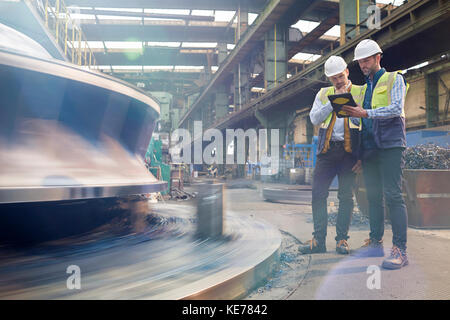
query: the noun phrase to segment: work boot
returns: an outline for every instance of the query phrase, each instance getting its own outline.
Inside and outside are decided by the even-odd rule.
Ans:
[[[302,245],[298,249],[300,253],[304,254],[321,253],[325,253],[326,251],[325,241],[318,242],[313,236],[312,240],[309,240],[306,244]]]
[[[344,239],[343,239],[336,242],[336,252],[340,254],[349,254],[350,250],[349,246],[346,240]]]
[[[396,246],[394,246],[391,250],[390,256],[383,261],[382,266],[383,268],[388,269],[399,269],[409,264],[408,259],[406,252],[407,251]]]
[[[384,253],[383,240],[379,240],[371,238],[364,240],[364,244],[363,245],[360,249],[359,251],[359,255],[367,257],[384,257]]]

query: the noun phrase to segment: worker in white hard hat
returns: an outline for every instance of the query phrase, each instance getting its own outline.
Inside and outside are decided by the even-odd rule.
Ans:
[[[338,175],[339,188],[338,192],[339,206],[336,228],[336,251],[341,254],[348,254],[350,250],[347,240],[349,227],[354,204],[352,190],[355,178],[355,172],[360,168],[360,161],[358,161],[359,131],[359,119],[356,119],[356,125],[347,118],[338,117],[327,96],[333,94],[351,93],[355,101],[361,103],[362,87],[352,84],[348,77],[349,73],[346,62],[340,56],[330,56],[324,64],[325,74],[333,85],[321,89],[316,96],[310,114],[311,122],[315,125],[319,125],[317,159],[313,175],[312,196],[312,206],[314,226],[313,238],[298,249],[302,253],[321,253],[326,251],[326,241],[328,217],[327,210],[327,204],[328,190],[334,178]]]
[[[362,121],[361,141],[362,165],[369,206],[370,234],[364,245],[362,251],[371,256],[384,256],[383,240],[384,230],[384,213],[383,196],[389,210],[393,234],[393,245],[390,256],[383,261],[382,266],[388,269],[398,269],[408,264],[408,260],[406,252],[407,232],[407,213],[405,204],[402,194],[402,169],[404,162],[404,152],[406,145],[404,102],[408,86],[400,72],[387,72],[380,64],[382,50],[375,41],[367,39],[360,42],[355,48],[354,57],[366,78],[366,83],[363,88],[364,92],[363,104],[356,107],[344,106],[343,109],[353,117],[360,117]]]

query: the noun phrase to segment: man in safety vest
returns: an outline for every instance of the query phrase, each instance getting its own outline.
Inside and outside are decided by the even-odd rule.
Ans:
[[[336,228],[336,251],[341,254],[348,254],[350,250],[347,240],[349,227],[354,204],[352,190],[356,172],[360,167],[360,161],[357,160],[359,143],[359,119],[339,118],[334,111],[328,98],[329,95],[350,92],[357,103],[361,103],[362,94],[362,87],[352,84],[348,78],[349,72],[343,58],[336,56],[331,56],[325,63],[325,74],[334,86],[322,88],[317,94],[310,113],[311,122],[315,125],[319,125],[317,160],[313,176],[312,195],[312,207],[314,227],[313,238],[304,245],[299,247],[300,253],[319,253],[326,252],[325,239],[326,241],[328,219],[327,204],[328,190],[334,178],[338,175],[339,185],[338,195],[339,207]]]
[[[363,104],[356,107],[344,106],[343,109],[353,117],[358,117],[362,119],[361,145],[362,165],[369,206],[370,234],[363,247],[369,256],[384,256],[383,244],[382,240],[384,233],[384,212],[383,195],[390,214],[393,236],[393,245],[390,256],[384,260],[382,266],[389,269],[398,269],[408,264],[408,260],[406,252],[407,232],[407,215],[406,208],[402,194],[402,182],[404,159],[404,150],[406,146],[405,120],[404,103],[407,90],[407,85],[402,75],[397,72],[389,72],[380,66],[382,50],[375,41],[367,39],[362,41],[356,46],[354,60],[358,61],[360,67],[366,78],[366,83],[363,89],[365,94]]]

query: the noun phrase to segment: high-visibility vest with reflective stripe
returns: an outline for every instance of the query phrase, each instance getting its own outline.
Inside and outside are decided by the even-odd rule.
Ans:
[[[364,98],[364,92],[365,94],[364,86],[352,85],[351,89],[351,93],[356,103],[361,105]],[[333,86],[330,87],[322,88],[319,95],[321,103],[324,105],[329,102],[328,96],[334,94],[335,94],[335,90]],[[319,127],[323,129],[327,129],[329,125],[332,118],[332,111],[328,116],[322,123]],[[349,125],[350,129],[360,129],[361,121],[359,126],[356,125],[349,121]]]
[[[405,112],[403,107],[402,109],[401,115],[396,117],[384,119],[373,119],[372,127],[374,140],[378,148],[384,149],[398,147],[406,147],[406,135]],[[372,93],[371,108],[375,109],[391,105],[391,94],[393,86],[400,71],[388,72],[386,71],[379,79]],[[364,84],[363,91],[365,95],[367,88],[367,84]],[[408,82],[406,85],[406,93],[409,88]]]
[[[373,89],[371,106],[373,110],[378,108],[389,106],[391,103],[391,92],[396,79],[397,75],[399,71],[393,72],[385,72],[379,79],[374,89]],[[363,87],[363,96],[367,88],[367,83]],[[402,110],[402,117],[405,117],[404,107]],[[409,88],[409,84],[407,84],[406,92]]]
[[[355,125],[352,121],[348,121],[349,125],[352,154],[358,157],[359,149],[359,132],[361,129],[361,121],[359,118],[359,124]],[[321,154],[327,141],[326,133],[332,119],[333,111],[328,116],[321,124],[319,128],[317,154]],[[351,93],[356,103],[361,104],[363,100],[364,96],[363,86],[352,85],[351,89]],[[335,93],[335,90],[333,86],[330,87],[322,88],[319,94],[319,98],[323,106],[329,102],[328,96]],[[345,140],[345,128],[344,130],[344,142]]]

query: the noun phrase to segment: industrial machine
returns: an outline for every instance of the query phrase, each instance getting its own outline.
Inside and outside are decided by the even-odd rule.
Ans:
[[[173,171],[177,176],[171,176],[171,170],[164,158],[164,140],[151,140],[160,112],[160,106],[151,96],[129,84],[103,74],[90,71],[63,61],[53,60],[39,44],[15,31],[0,24],[0,249],[0,298],[44,299],[67,298],[90,299],[126,299],[237,298],[246,294],[241,285],[253,287],[272,271],[281,241],[280,233],[271,226],[240,218],[227,217],[232,233],[213,242],[205,239],[200,243],[191,235],[194,223],[191,207],[162,204],[152,208],[143,194],[168,191],[168,183],[178,177],[180,187],[183,177],[180,165]],[[73,290],[66,278],[72,267],[82,269],[84,290]],[[160,169],[154,176],[146,166],[146,153],[151,165]]]
[[[157,102],[142,91],[126,82],[52,58],[40,45],[24,35],[8,27],[0,25],[0,228],[1,237],[28,234],[29,223],[34,223],[33,228],[36,234],[45,229],[51,235],[49,219],[54,230],[58,230],[69,221],[83,221],[83,215],[90,215],[86,219],[93,219],[90,210],[80,209],[95,206],[99,199],[110,199],[165,190],[167,183],[156,179],[145,167],[144,158],[160,110]],[[52,214],[49,209],[64,204],[66,209],[68,203],[82,205],[72,213],[78,218],[69,217],[69,211],[64,215],[60,214],[61,208]],[[75,222],[67,234],[75,233]],[[95,210],[96,214],[101,214],[101,210]]]

